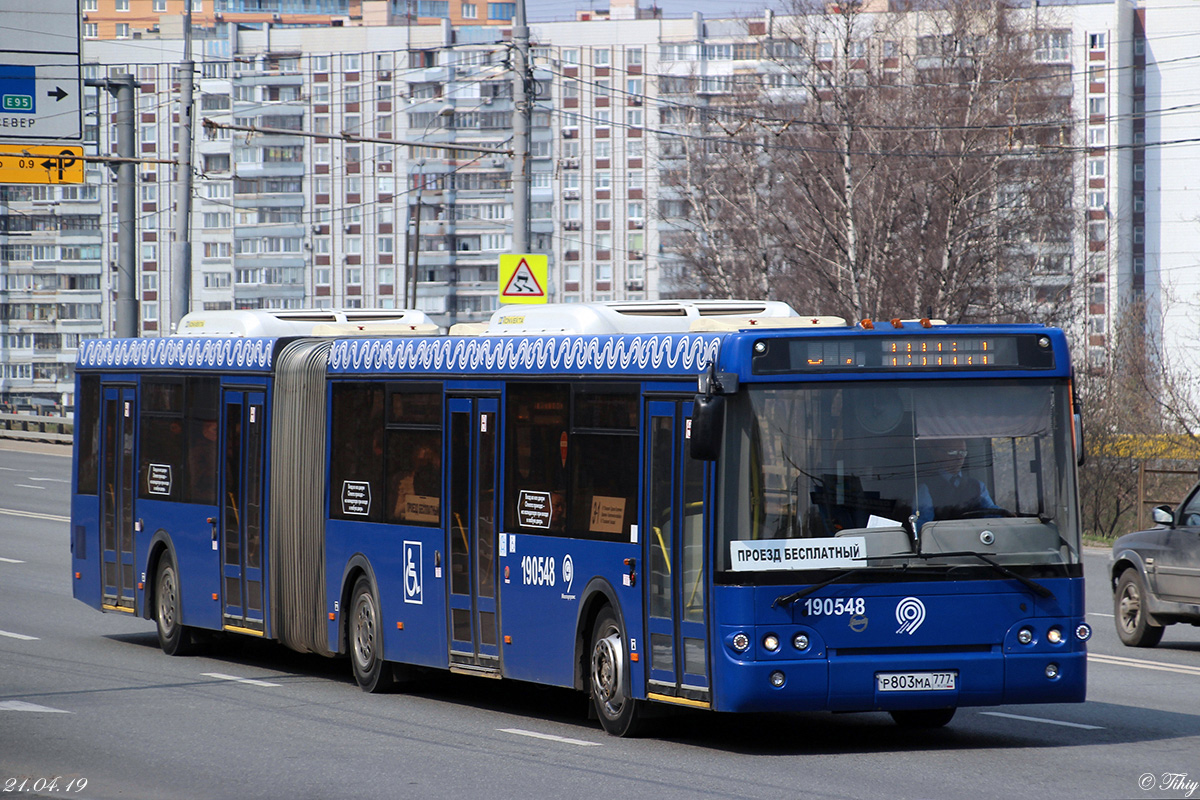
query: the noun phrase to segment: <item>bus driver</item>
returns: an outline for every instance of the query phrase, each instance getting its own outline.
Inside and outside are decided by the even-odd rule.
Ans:
[[[994,516],[986,512],[996,511],[998,516],[1002,511],[993,501],[984,483],[963,473],[963,467],[968,451],[966,442],[963,438],[940,439],[930,443],[925,450],[928,460],[926,466],[934,470],[919,487],[917,503],[921,524],[934,520],[957,519],[970,515],[979,516]]]

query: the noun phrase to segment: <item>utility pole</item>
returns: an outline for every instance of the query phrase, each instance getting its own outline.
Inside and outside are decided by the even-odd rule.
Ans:
[[[137,257],[138,212],[136,187],[137,173],[135,103],[136,83],[132,74],[124,73],[105,79],[87,79],[85,86],[103,88],[117,98],[117,156],[116,161],[118,221],[116,302],[114,311],[113,334],[120,338],[135,338],[138,334],[138,304],[135,284]]]
[[[135,284],[137,255],[138,213],[136,183],[136,165],[138,161],[136,151],[137,129],[135,118],[135,102],[136,84],[133,75],[125,73],[105,79],[87,79],[85,86],[103,88],[117,98],[117,159],[110,161],[110,167],[115,167],[117,179],[118,230],[117,251],[117,278],[113,333],[118,338],[135,338],[138,333],[138,304]]]
[[[184,53],[180,68],[180,96],[178,158],[176,169],[176,214],[174,232],[171,285],[171,329],[177,333],[180,319],[190,310],[192,273],[191,264],[190,220],[192,203],[192,144],[194,132],[194,80],[195,66],[192,56],[192,0],[184,0]]]
[[[117,120],[118,156],[124,159],[117,168],[118,232],[118,288],[114,332],[117,337],[133,338],[138,336],[138,307],[136,281],[138,214],[136,182],[136,140],[135,103],[136,83],[133,75],[126,73],[114,77],[109,84],[116,86],[118,107]]]
[[[525,0],[516,0],[515,17],[512,31],[513,45],[513,165],[512,178],[513,200],[513,253],[528,253],[530,245],[530,132],[533,98],[528,97],[528,90],[532,82],[529,61],[529,30],[526,18]]]

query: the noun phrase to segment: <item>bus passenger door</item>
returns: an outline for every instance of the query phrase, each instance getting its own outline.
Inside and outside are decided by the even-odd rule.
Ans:
[[[263,391],[224,390],[223,480],[221,499],[221,529],[224,606],[223,622],[225,629],[261,635],[264,630],[262,541],[263,521],[262,503],[263,493],[264,409],[265,397]]]
[[[450,438],[446,461],[449,479],[448,530],[450,665],[474,671],[499,669],[498,627],[496,593],[496,490],[498,447],[498,400],[494,398],[450,398]]]
[[[705,508],[705,463],[691,458],[688,452],[692,401],[648,401],[647,406],[648,439],[644,456],[646,467],[643,537],[646,555],[644,587],[647,618],[648,695],[664,700],[707,707],[710,701],[707,643]]]
[[[101,458],[101,507],[103,554],[102,565],[102,605],[105,609],[133,612],[135,601],[134,534],[134,502],[137,480],[135,456],[136,400],[134,387],[106,386],[103,392]]]

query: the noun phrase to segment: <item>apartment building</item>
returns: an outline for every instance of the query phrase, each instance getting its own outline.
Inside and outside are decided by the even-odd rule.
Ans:
[[[437,149],[434,144],[508,148],[512,107],[508,29],[483,25],[455,26],[445,19],[431,26],[215,27],[195,37],[198,120],[195,148],[192,230],[192,308],[416,306],[445,324],[482,319],[495,307],[498,255],[511,247],[510,157]],[[721,103],[738,76],[768,74],[773,68],[761,55],[777,21],[767,14],[752,20],[639,19],[637,14],[612,13],[605,18],[533,24],[532,250],[551,256],[550,299],[568,302],[651,298],[696,288],[671,269],[674,200],[659,179],[678,151],[680,105]],[[1076,233],[1057,253],[1050,253],[1030,292],[1086,305],[1086,351],[1076,358],[1102,369],[1116,323],[1130,302],[1161,308],[1197,271],[1187,255],[1187,232],[1200,211],[1183,165],[1192,145],[1155,146],[1160,141],[1195,138],[1191,114],[1176,110],[1193,65],[1171,20],[1200,29],[1166,2],[1137,8],[1125,1],[1034,7],[1043,35],[1036,58],[1062,68],[1073,111]],[[113,175],[94,167],[84,187],[3,187],[0,205],[0,351],[4,400],[70,401],[70,367],[78,338],[110,332],[116,235]],[[182,41],[159,33],[138,39],[87,42],[84,53],[88,78],[128,72],[137,79],[139,152],[149,159],[173,156],[178,128],[177,83]],[[139,331],[148,337],[169,334],[174,168],[148,161],[138,169]],[[95,153],[115,152],[114,97],[93,89],[86,95],[86,140]],[[1166,309],[1159,318],[1177,328]]]
[[[260,26],[269,24],[287,26],[342,27],[440,24],[443,20],[453,25],[509,25],[515,13],[516,2],[480,0],[80,0],[82,36],[87,40],[133,39],[180,36],[189,1],[193,27],[204,30],[214,30],[224,36],[228,28],[243,25]]]

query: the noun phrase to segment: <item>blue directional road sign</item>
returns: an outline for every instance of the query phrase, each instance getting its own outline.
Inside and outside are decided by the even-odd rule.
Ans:
[[[0,110],[10,113],[36,114],[36,67],[19,65],[0,64]]]

